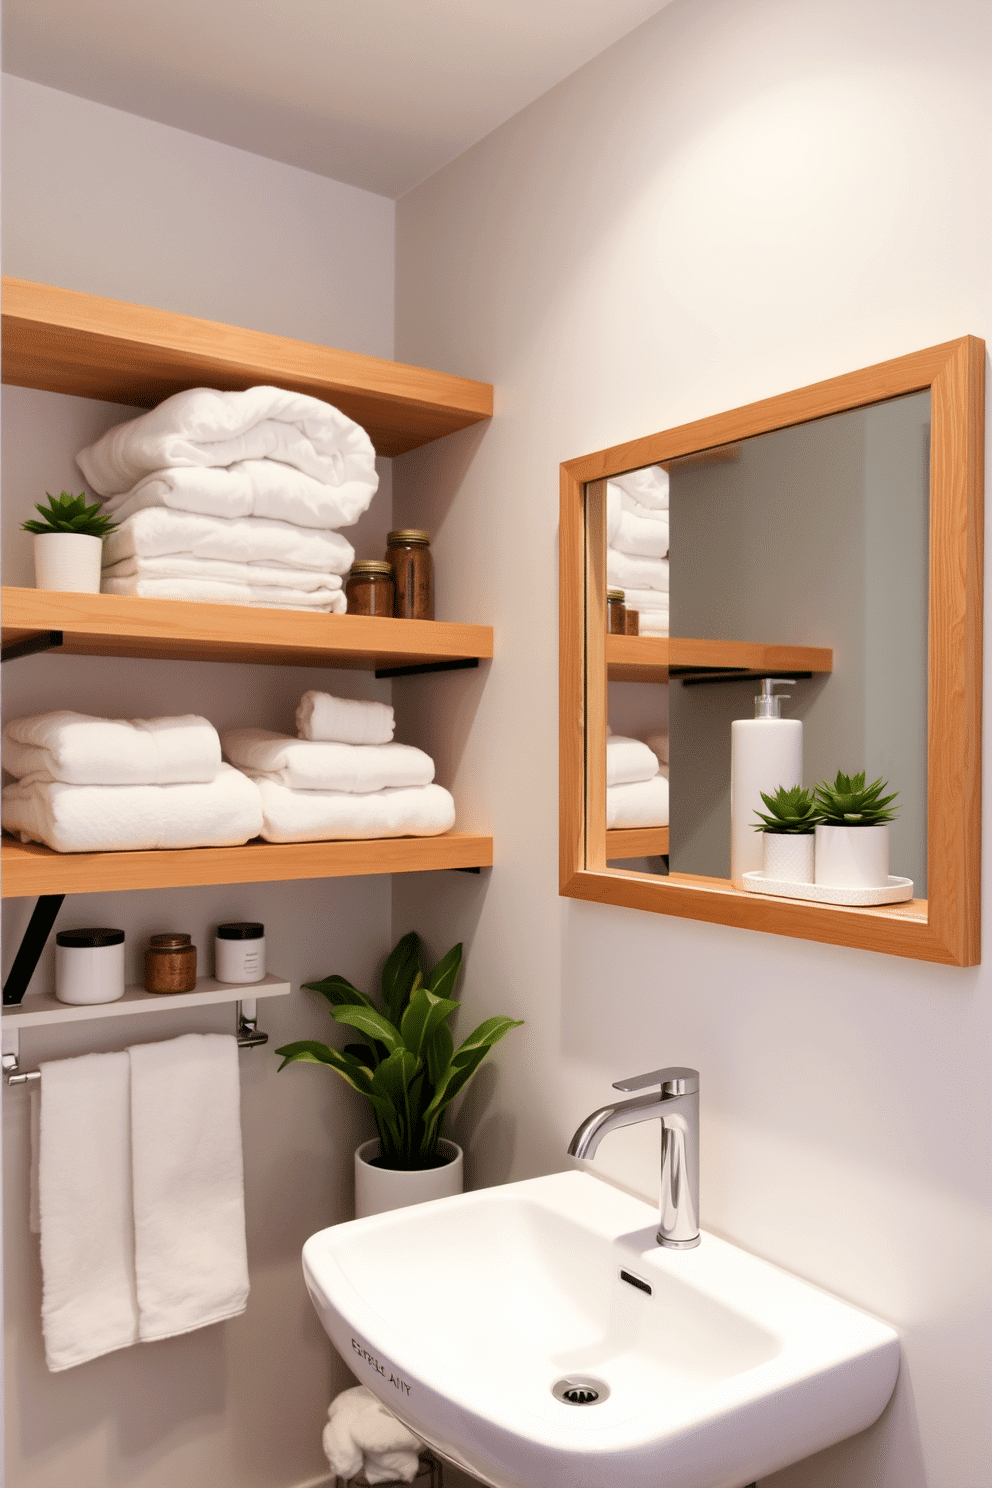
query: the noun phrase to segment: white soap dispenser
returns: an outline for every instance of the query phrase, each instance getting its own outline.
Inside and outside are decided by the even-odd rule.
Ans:
[[[731,758],[731,878],[736,887],[743,887],[742,877],[745,872],[761,871],[763,867],[763,834],[755,830],[757,810],[765,810],[760,793],[773,794],[780,785],[788,788],[802,784],[802,721],[794,719],[783,719],[780,714],[781,697],[774,694],[775,685],[795,685],[790,679],[762,678],[760,695],[755,698],[755,715],[753,719],[737,720],[732,723]]]

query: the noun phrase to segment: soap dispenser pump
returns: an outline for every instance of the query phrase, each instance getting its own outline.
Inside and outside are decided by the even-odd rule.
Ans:
[[[780,709],[783,696],[774,693],[775,685],[794,685],[793,679],[761,679],[761,693],[755,697],[755,718],[733,721],[731,731],[731,878],[736,887],[743,887],[743,873],[763,870],[763,834],[755,829],[757,822],[755,812],[765,809],[760,793],[773,794],[779,786],[790,787],[800,785],[802,777],[802,724],[800,720],[782,718]]]

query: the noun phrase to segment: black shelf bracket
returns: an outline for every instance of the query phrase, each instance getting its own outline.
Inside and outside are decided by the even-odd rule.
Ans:
[[[65,894],[43,895],[38,899],[4,985],[2,1003],[4,1007],[20,1005],[65,898]]]
[[[683,674],[674,669],[670,670],[670,676],[682,682],[684,687],[759,680],[766,677],[771,679],[808,680],[813,676],[812,672],[799,670],[781,671],[767,670],[714,668],[710,670],[698,669]]]
[[[477,668],[479,664],[478,658],[465,658],[431,663],[376,669],[374,674],[377,679],[383,679],[465,669]]]
[[[4,645],[0,649],[0,662],[5,662],[63,646],[64,639],[62,630],[51,630],[36,633],[14,642]]]

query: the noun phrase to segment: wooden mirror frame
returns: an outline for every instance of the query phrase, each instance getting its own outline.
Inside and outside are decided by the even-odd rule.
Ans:
[[[978,337],[964,338],[569,461],[561,465],[560,590],[560,895],[960,966],[980,962],[982,618],[985,345]],[[774,898],[735,889],[729,880],[674,873],[667,877],[607,868],[605,796],[608,650],[618,665],[633,647],[651,661],[655,678],[665,678],[675,642],[653,637],[606,637],[604,502],[590,502],[591,526],[586,519],[586,486],[624,472],[926,389],[931,393],[931,458],[929,552],[927,864],[929,899],[867,910]],[[741,665],[757,673],[776,668],[772,647],[741,646]]]

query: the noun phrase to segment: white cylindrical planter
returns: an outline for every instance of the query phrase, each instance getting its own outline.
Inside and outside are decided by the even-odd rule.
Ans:
[[[46,590],[100,593],[103,542],[101,537],[76,533],[51,532],[34,535],[35,587]]]
[[[438,1141],[438,1153],[451,1159],[444,1166],[411,1171],[389,1169],[373,1166],[371,1160],[380,1154],[380,1139],[374,1138],[362,1144],[354,1154],[356,1219],[394,1209],[461,1193],[463,1189],[463,1153],[458,1144],[443,1138]]]
[[[812,883],[814,872],[814,836],[812,832],[800,834],[766,832],[761,834],[764,840],[764,875],[766,879],[781,882]]]
[[[885,888],[889,883],[889,825],[884,823],[871,826],[853,827],[819,824],[815,830],[815,881],[818,885],[849,888]]]

